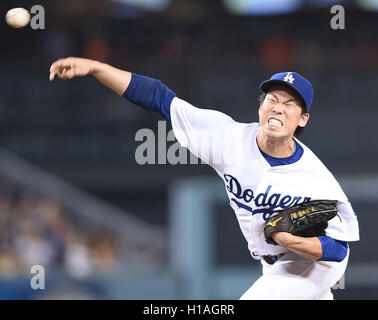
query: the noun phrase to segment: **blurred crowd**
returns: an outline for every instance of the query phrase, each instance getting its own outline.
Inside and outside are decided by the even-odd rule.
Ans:
[[[68,26],[63,24],[47,28],[42,38],[38,38],[37,53],[52,61],[58,58],[75,55],[116,64],[126,65],[139,59],[175,63],[193,63],[205,66],[219,63],[223,64],[228,61],[244,63],[251,66],[272,69],[282,68],[295,65],[326,68],[330,66],[368,67],[377,66],[376,56],[378,48],[373,30],[377,27],[375,16],[367,13],[363,15],[350,10],[345,30],[333,30],[329,24],[332,15],[325,9],[317,14],[298,14],[277,17],[273,19],[262,19],[258,17],[247,17],[235,19],[231,16],[213,14],[206,18],[198,14],[197,18],[179,20],[162,14],[150,15],[141,19],[131,19],[119,20],[115,18],[94,18],[81,25]]]
[[[0,31],[0,34],[8,38],[10,45],[4,48],[1,55],[9,60],[33,55],[33,60],[37,66],[37,60],[48,64],[59,58],[75,55],[123,66],[134,65],[135,61],[142,59],[147,62],[152,58],[156,63],[163,62],[178,63],[183,62],[203,65],[239,61],[253,67],[272,68],[282,68],[296,64],[306,66],[326,68],[330,65],[346,65],[364,67],[378,66],[375,58],[378,51],[374,30],[377,26],[374,13],[362,12],[349,8],[344,30],[333,30],[330,25],[331,15],[328,8],[317,11],[301,12],[270,18],[251,16],[236,17],[225,13],[214,8],[206,10],[199,0],[193,12],[184,9],[187,1],[181,1],[179,5],[173,6],[168,10],[154,13],[145,13],[138,18],[123,18],[119,13],[132,11],[129,7],[122,9],[118,7],[104,11],[103,9],[84,17],[77,13],[61,18],[62,10],[49,10],[50,20],[44,32],[32,32],[32,30],[16,33],[11,30]],[[28,50],[24,51],[26,45]]]
[[[119,266],[122,252],[122,246],[111,232],[103,227],[93,225],[89,222],[81,223],[70,217],[69,213],[56,202],[32,192],[10,184],[3,183],[0,188],[0,277],[14,276],[20,274],[30,274],[30,270],[33,265],[42,265],[45,269],[52,268],[61,270],[76,278],[84,278],[99,272],[111,273],[116,271]]]

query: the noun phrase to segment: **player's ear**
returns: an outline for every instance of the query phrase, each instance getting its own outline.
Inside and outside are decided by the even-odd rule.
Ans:
[[[266,97],[266,93],[262,93],[258,98],[259,107],[258,112],[259,116],[260,115],[261,109]]]
[[[309,113],[303,113],[300,118],[300,120],[298,124],[301,127],[305,127],[309,119],[310,115]]]
[[[263,101],[261,103],[260,101],[258,112],[259,116],[260,115],[263,105]]]

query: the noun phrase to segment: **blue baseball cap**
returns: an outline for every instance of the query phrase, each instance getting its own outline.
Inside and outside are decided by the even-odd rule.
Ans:
[[[283,85],[287,87],[297,93],[301,99],[303,104],[306,108],[307,112],[309,112],[310,106],[312,102],[313,98],[313,87],[310,81],[305,78],[299,74],[295,72],[284,72],[280,73],[275,73],[270,79],[265,81],[260,84],[260,90],[265,93],[268,93],[269,89],[275,86],[279,85]]]

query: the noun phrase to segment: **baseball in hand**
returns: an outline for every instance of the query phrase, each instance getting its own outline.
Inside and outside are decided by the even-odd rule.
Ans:
[[[26,9],[22,8],[14,8],[10,10],[9,10],[6,15],[6,21],[8,25],[14,28],[22,28],[26,26],[29,23],[30,19],[30,14]]]

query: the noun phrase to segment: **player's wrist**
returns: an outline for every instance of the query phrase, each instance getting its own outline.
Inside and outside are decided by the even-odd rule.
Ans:
[[[322,248],[319,239],[316,237],[302,237],[298,236],[285,232],[278,232],[273,234],[273,238],[277,243],[277,244],[306,258],[314,261],[319,260],[322,256]]]
[[[273,240],[279,245],[284,247],[288,247],[293,241],[295,236],[287,232],[277,232],[272,235]]]
[[[88,70],[89,68],[88,74],[95,76],[97,74],[101,72],[104,68],[105,64],[99,61],[93,60],[89,60],[88,65]]]

